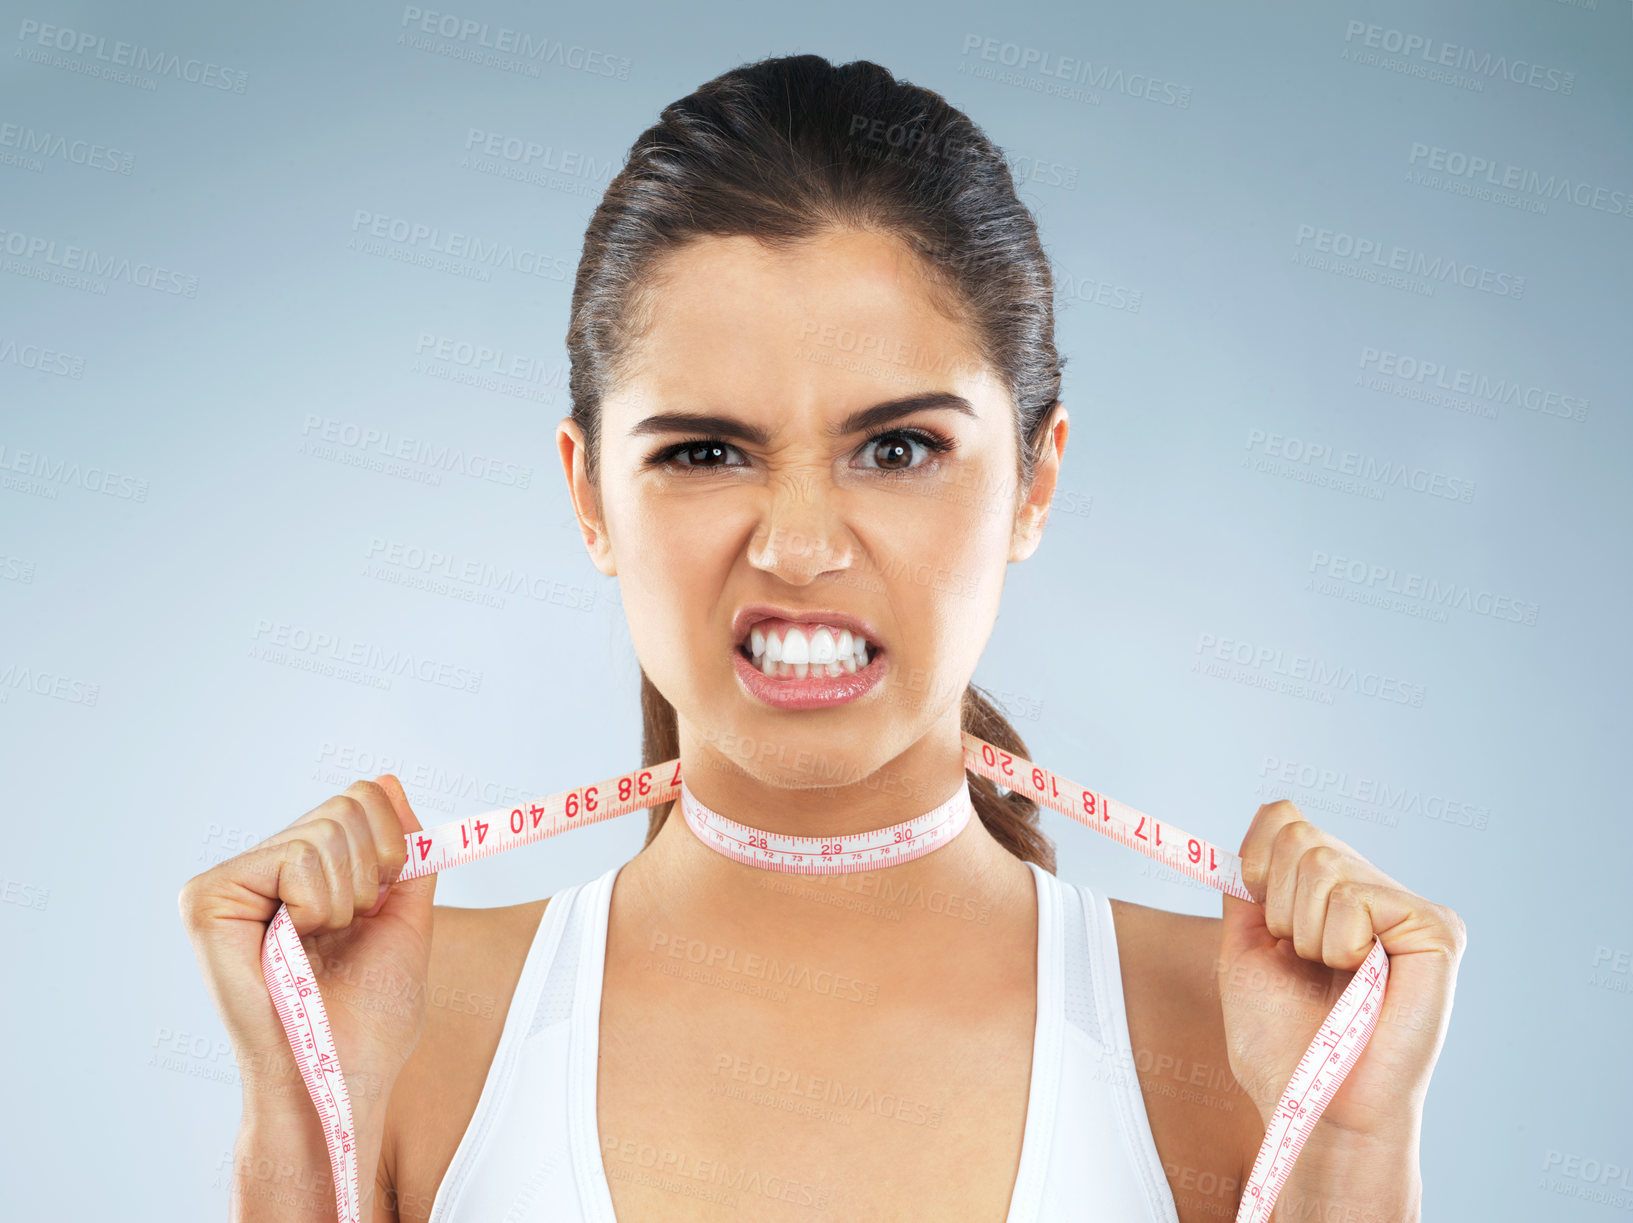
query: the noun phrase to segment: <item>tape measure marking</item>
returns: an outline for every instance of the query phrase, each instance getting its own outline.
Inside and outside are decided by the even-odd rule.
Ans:
[[[1300,1149],[1367,1043],[1378,1020],[1388,975],[1388,959],[1376,935],[1371,951],[1340,996],[1295,1069],[1276,1106],[1240,1201],[1235,1223],[1266,1223]],[[404,836],[409,857],[399,881],[431,874],[639,809],[690,796],[681,779],[680,761],[674,760],[509,808],[471,816]],[[286,905],[280,904],[263,941],[262,975],[323,1128],[333,1173],[338,1223],[361,1223],[355,1129],[350,1101],[321,995]],[[963,732],[965,770],[988,778],[1209,886],[1247,901],[1253,899],[1242,882],[1240,857]],[[852,853],[875,855],[863,861],[894,865],[928,851],[931,831],[944,843],[961,831],[972,813],[967,781],[950,801],[913,820],[862,835],[864,849],[821,854],[820,840],[745,830],[764,843],[744,848],[739,832],[731,856],[758,866],[787,859],[753,857],[754,852],[809,855],[811,840],[820,844],[816,862],[782,866],[797,873],[833,873],[856,868],[845,860]],[[692,812],[682,803],[683,819],[697,815],[706,832],[747,829],[697,804]],[[896,836],[914,824],[925,840],[909,854],[895,851]],[[882,832],[890,834],[890,841],[866,841]]]
[[[682,780],[680,787],[681,811],[688,825],[699,838],[723,854],[746,864],[798,874],[834,874],[899,864],[921,856],[957,836],[974,813],[966,778],[952,797],[924,814],[888,827],[832,838],[809,837],[755,829],[718,814],[700,802]]]

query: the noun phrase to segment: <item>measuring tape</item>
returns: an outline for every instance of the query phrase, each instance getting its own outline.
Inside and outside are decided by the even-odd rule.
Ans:
[[[893,826],[836,838],[806,837],[765,831],[746,826],[713,811],[697,800],[683,780],[680,790],[681,812],[687,824],[700,840],[739,862],[800,874],[834,874],[872,866],[892,866],[920,857],[957,836],[974,814],[967,779],[951,799],[928,812]]]
[[[806,874],[899,864],[953,838],[972,814],[967,782],[955,797],[929,813],[888,829],[828,840],[765,833],[730,821],[700,805],[681,784],[680,762],[675,760],[509,808],[467,817],[405,836],[408,858],[398,882],[427,875],[682,796],[682,816],[717,848],[751,865],[771,862]],[[1376,935],[1373,947],[1319,1029],[1281,1094],[1240,1201],[1236,1223],[1265,1223],[1302,1146],[1369,1039],[1379,1017],[1389,961]],[[324,1131],[334,1178],[339,1223],[361,1223],[355,1131],[350,1101],[319,990],[286,905],[280,905],[264,936],[262,974]],[[1246,901],[1253,899],[1241,880],[1241,858],[964,732],[964,768],[1105,834],[1195,880]]]

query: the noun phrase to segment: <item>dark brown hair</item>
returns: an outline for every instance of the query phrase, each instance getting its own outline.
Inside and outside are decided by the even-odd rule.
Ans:
[[[748,236],[779,250],[842,227],[891,235],[918,254],[942,311],[969,326],[981,360],[1002,379],[1015,405],[1020,499],[1029,491],[1065,364],[1054,344],[1053,277],[1031,213],[1019,199],[1004,155],[969,118],[934,91],[899,80],[879,64],[861,60],[837,66],[819,55],[807,54],[761,60],[732,69],[664,108],[658,121],[637,138],[590,220],[574,284],[569,332],[571,415],[586,437],[588,478],[597,484],[600,408],[652,317],[655,263],[700,236]],[[990,834],[1016,856],[1055,872],[1054,844],[1041,832],[1036,804],[973,773],[967,774],[976,811]],[[680,753],[675,711],[642,670],[643,767],[675,759]],[[971,683],[962,698],[962,729],[1022,757],[1030,756],[1023,740],[985,694]],[[673,802],[652,807],[646,844],[652,843]]]

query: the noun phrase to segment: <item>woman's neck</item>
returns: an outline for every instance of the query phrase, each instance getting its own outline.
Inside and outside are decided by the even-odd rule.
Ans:
[[[683,906],[738,921],[820,927],[834,920],[836,902],[851,911],[862,909],[882,915],[881,926],[895,925],[903,934],[923,916],[941,916],[950,905],[984,925],[994,905],[1035,904],[1032,881],[1024,863],[997,842],[973,811],[956,836],[915,858],[837,875],[799,875],[738,861],[698,836],[675,801],[657,836],[624,869],[619,879],[660,909]],[[834,840],[887,827],[921,816],[955,798],[966,782],[960,733],[923,738],[886,766],[846,784],[812,785],[825,766],[812,752],[787,758],[802,769],[766,781],[704,743],[690,743],[683,727],[681,757],[686,786],[707,809],[730,820],[769,833]],[[928,928],[952,933],[961,922],[940,921]],[[835,765],[827,768],[829,776],[857,776]]]

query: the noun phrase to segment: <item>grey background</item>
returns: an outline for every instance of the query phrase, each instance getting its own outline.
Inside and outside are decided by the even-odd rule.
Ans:
[[[1000,695],[1039,762],[1234,849],[1260,801],[1283,794],[1406,885],[1461,912],[1472,932],[1452,1026],[1423,1118],[1427,1218],[1619,1218],[1632,1201],[1629,832],[1612,750],[1627,743],[1628,305],[1633,229],[1633,12],[1626,3],[882,6],[840,3],[794,17],[751,5],[542,8],[485,0],[442,13],[600,54],[594,71],[482,52],[477,39],[423,33],[401,5],[281,6],[251,18],[204,5],[4,5],[0,50],[0,725],[6,811],[0,884],[9,1098],[0,1157],[15,1218],[57,1216],[67,1188],[82,1217],[220,1217],[239,1100],[233,1061],[175,913],[182,880],[278,829],[356,777],[397,770],[428,824],[617,773],[638,764],[637,673],[616,593],[582,552],[551,439],[565,399],[567,298],[586,218],[630,143],[666,103],[740,62],[792,50],[874,60],[962,106],[1013,158],[1061,279],[1059,328],[1073,428],[1059,502],[1040,553],[1018,567],[976,680]],[[439,902],[499,905],[550,894],[635,853],[645,825],[639,814],[445,875]],[[1220,899],[1049,813],[1061,875],[1146,904],[1217,915]],[[1421,274],[1403,286],[1308,264],[1323,229],[1485,277],[1496,293]],[[1455,584],[1522,615],[1361,601],[1378,586],[1317,573],[1324,555]],[[359,212],[510,245],[533,272],[457,259],[448,271],[403,260],[426,244],[364,239]],[[461,671],[477,692],[363,667],[324,675],[320,649],[267,653],[281,631],[412,654]],[[1321,463],[1268,456],[1271,434],[1401,468],[1468,501],[1365,478],[1347,490],[1310,481]],[[1482,199],[1463,177],[1425,185],[1420,146],[1573,185]],[[364,443],[312,448],[324,432],[377,431],[464,453],[463,467],[386,460]],[[1387,376],[1376,350],[1467,373],[1471,394]],[[1358,682],[1276,687],[1297,656]],[[101,76],[120,41],[142,46],[158,70]],[[95,250],[106,271],[57,284],[69,245]],[[1050,91],[1063,56],[1087,62],[1077,97]],[[1429,77],[1421,47],[1466,60],[1451,81]],[[1502,60],[1539,65],[1535,85],[1505,78]]]

